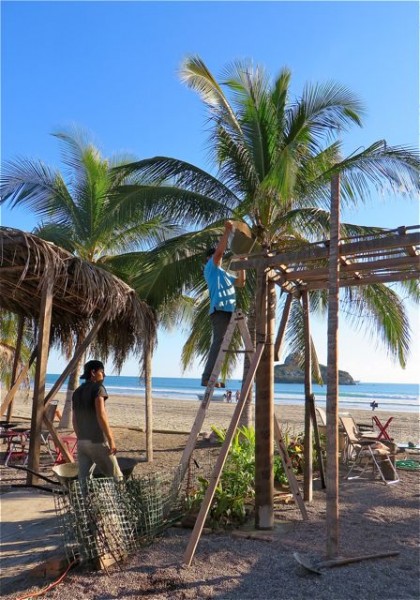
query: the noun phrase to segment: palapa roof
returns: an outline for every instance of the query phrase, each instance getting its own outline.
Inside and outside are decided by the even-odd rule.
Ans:
[[[109,313],[93,344],[104,359],[112,355],[116,368],[120,368],[130,352],[139,357],[141,365],[145,350],[153,349],[156,339],[156,319],[153,310],[144,302],[139,299],[134,290],[121,280],[98,266],[79,259],[65,250],[34,235],[15,229],[0,227],[0,308],[28,318],[36,325],[39,320],[42,291],[47,278],[53,278],[53,298],[51,336],[52,343],[68,349],[76,342],[79,333],[88,331],[96,320],[105,312]]]

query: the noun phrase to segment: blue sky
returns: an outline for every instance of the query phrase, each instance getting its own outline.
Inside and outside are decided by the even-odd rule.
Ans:
[[[49,133],[75,124],[91,132],[91,138],[105,155],[129,153],[141,158],[158,154],[175,156],[209,170],[204,109],[198,97],[181,83],[177,74],[180,63],[187,54],[199,54],[216,75],[233,60],[247,58],[263,65],[274,76],[286,65],[293,73],[292,92],[298,95],[306,82],[338,81],[360,96],[367,107],[363,128],[353,130],[343,137],[345,154],[384,138],[391,144],[419,145],[419,44],[418,40],[419,10],[417,2],[34,2],[7,1],[2,1],[2,128],[1,147],[2,161],[21,156],[39,158],[54,167],[61,167],[57,142]],[[340,367],[351,372],[355,378],[367,381],[416,382],[420,362],[418,310],[412,307],[410,311],[412,326],[417,338],[408,367],[404,372],[362,331],[355,335],[340,319]],[[418,201],[386,194],[372,196],[364,206],[343,213],[343,220],[386,227],[420,223]],[[154,363],[154,373],[158,376],[181,376],[179,359],[184,333],[174,332],[161,337]],[[30,231],[37,222],[33,214],[5,206],[1,213],[1,224]],[[314,322],[313,331],[322,363],[326,361],[326,324]],[[60,371],[64,362],[54,353],[49,362],[49,372]],[[137,374],[136,364],[130,360],[124,367],[122,374]],[[185,376],[198,376],[202,368],[196,364]]]

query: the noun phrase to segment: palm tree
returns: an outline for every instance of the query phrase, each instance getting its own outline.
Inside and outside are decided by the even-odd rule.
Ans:
[[[1,188],[2,202],[10,201],[13,206],[22,205],[31,209],[43,220],[34,230],[35,234],[64,248],[81,258],[103,268],[126,280],[132,253],[141,252],[181,230],[162,211],[161,205],[154,201],[153,191],[143,179],[141,187],[135,176],[125,176],[114,168],[123,164],[134,157],[119,157],[104,159],[82,132],[75,130],[71,132],[61,132],[54,134],[61,142],[63,163],[68,170],[67,179],[58,171],[54,171],[40,161],[21,159],[6,163],[2,173]],[[60,427],[70,426],[71,396],[78,382],[80,363],[69,379],[67,398]],[[80,331],[78,339],[69,341],[65,349],[68,356],[72,353],[74,345],[84,338],[86,332]]]
[[[15,315],[4,310],[0,316],[0,382],[5,385],[6,389],[10,389],[12,385],[12,378],[15,378],[29,361],[31,353],[33,349],[33,341],[34,337],[31,323],[27,319],[19,318]],[[27,390],[29,390],[30,384],[30,375],[34,373],[34,365],[32,365],[23,381],[21,385]],[[13,405],[13,401],[8,405],[7,416],[7,420],[10,420]]]
[[[159,192],[177,200],[180,192],[191,202],[193,198],[202,209],[212,209],[203,229],[173,237],[148,253],[142,266],[142,280],[139,284],[145,297],[152,297],[157,292],[168,300],[186,292],[196,300],[196,312],[191,332],[183,351],[184,368],[196,356],[206,357],[210,341],[210,327],[207,318],[208,300],[201,274],[204,250],[219,236],[224,219],[229,218],[247,223],[260,246],[270,249],[292,249],[329,236],[330,183],[332,176],[339,173],[341,178],[342,200],[346,204],[364,202],[373,189],[382,189],[386,185],[399,194],[409,194],[418,189],[419,158],[415,151],[404,146],[390,147],[382,139],[344,159],[339,138],[350,126],[361,126],[363,107],[358,98],[344,87],[332,82],[322,85],[307,85],[299,98],[290,100],[291,73],[284,68],[272,84],[263,68],[244,62],[234,62],[225,72],[220,84],[199,57],[188,57],[181,67],[181,79],[199,94],[208,111],[210,157],[217,170],[217,177],[175,158],[157,157],[123,167],[124,174],[139,174],[159,183]],[[410,333],[403,302],[395,292],[385,285],[346,289],[343,299],[353,302],[371,316],[372,333],[381,335],[391,353],[404,365],[409,345]],[[301,348],[302,330],[301,305],[295,300],[288,331],[292,351]],[[251,311],[255,294],[255,280],[248,278],[247,288],[239,297],[240,306]],[[341,237],[380,231],[380,229],[341,224]],[[310,296],[312,310],[323,310],[326,306],[326,294],[314,291]],[[406,287],[412,296],[417,293],[412,283]],[[230,93],[230,101],[224,91]]]

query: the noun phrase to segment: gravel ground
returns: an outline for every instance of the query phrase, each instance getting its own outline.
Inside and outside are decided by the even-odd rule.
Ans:
[[[48,592],[45,597],[60,600],[97,600],[149,598],[153,600],[214,599],[251,600],[286,600],[309,597],[313,600],[418,600],[420,596],[419,575],[418,523],[420,490],[418,472],[399,471],[401,482],[386,486],[381,481],[340,481],[340,516],[339,551],[342,556],[356,556],[392,551],[400,552],[396,557],[362,561],[354,564],[322,570],[322,576],[308,572],[295,561],[292,553],[297,552],[313,560],[324,560],[326,555],[326,491],[315,490],[313,502],[307,505],[309,521],[303,522],[299,510],[293,504],[276,506],[276,528],[259,539],[250,539],[252,524],[238,537],[234,532],[201,536],[191,568],[184,566],[182,561],[192,530],[171,528],[151,545],[140,550],[122,565],[122,571],[114,567],[108,572],[89,572],[79,567],[69,572],[62,583]],[[155,434],[155,461],[154,465],[139,464],[135,472],[166,469],[176,464],[188,437],[180,434]],[[122,455],[137,456],[139,447],[144,449],[144,433],[116,427],[117,444]],[[26,598],[46,583],[38,580],[30,589],[28,580],[17,580],[15,592],[2,599]],[[198,457],[204,458],[209,451],[204,441],[199,444]]]

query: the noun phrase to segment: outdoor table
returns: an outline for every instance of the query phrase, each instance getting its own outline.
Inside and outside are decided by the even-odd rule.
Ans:
[[[379,429],[379,433],[376,439],[378,440],[385,439],[391,441],[393,441],[387,432],[388,428],[393,419],[393,417],[391,417],[387,420],[385,424],[382,424],[378,417],[376,415],[372,417],[372,421],[375,427],[375,424],[378,429]]]

